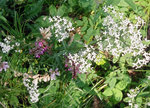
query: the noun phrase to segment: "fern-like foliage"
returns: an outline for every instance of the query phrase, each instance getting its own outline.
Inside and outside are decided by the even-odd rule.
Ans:
[[[24,11],[24,15],[25,19],[29,20],[35,18],[41,11],[43,6],[44,0],[36,0],[36,1],[29,4],[29,2],[27,6],[26,4]]]

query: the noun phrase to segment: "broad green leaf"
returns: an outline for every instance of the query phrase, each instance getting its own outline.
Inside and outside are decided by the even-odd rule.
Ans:
[[[10,104],[14,106],[17,106],[19,103],[18,98],[15,96],[13,94],[10,98]]]
[[[76,5],[77,5],[77,0],[68,0],[69,5],[72,7]]]
[[[114,76],[110,81],[109,84],[110,88],[114,88],[116,84],[117,80]]]
[[[87,31],[86,36],[85,34],[83,38],[88,44],[91,39],[91,37],[93,34],[93,28],[91,26]]]
[[[92,35],[93,33],[93,28],[91,26],[87,31],[88,36],[89,35]]]
[[[89,23],[92,28],[94,25],[91,19],[89,19]]]
[[[123,101],[128,103],[131,99],[132,98],[127,97],[123,99]]]
[[[118,5],[118,6],[127,7],[129,6],[128,3],[127,3],[123,0],[121,0],[119,4]]]
[[[76,24],[77,27],[82,26],[83,26],[83,22],[81,20],[77,20],[76,22],[77,26]]]
[[[88,0],[79,0],[79,4],[82,8],[86,8],[90,5],[90,1]]]
[[[121,63],[125,63],[126,58],[127,57],[123,56],[121,58],[120,56],[120,61]]]
[[[52,16],[56,16],[57,14],[57,10],[55,6],[53,5],[52,4],[49,8],[50,15]]]
[[[85,25],[81,28],[81,32],[85,32],[87,30],[88,26],[87,22],[86,24],[83,24]]]
[[[120,0],[113,0],[112,5],[116,6],[117,5],[120,3]]]
[[[116,63],[119,59],[120,58],[115,56],[113,59],[113,63]]]
[[[125,2],[129,4],[134,11],[136,11],[137,8],[135,3],[131,0],[125,0]]]
[[[112,90],[109,88],[108,88],[104,90],[103,95],[108,96],[112,96],[113,94]]]
[[[142,104],[143,100],[142,102],[142,97],[137,97],[136,99],[136,103],[141,104]]]
[[[58,8],[57,15],[59,16],[63,16],[67,10],[67,7],[64,5],[62,5],[62,6]]]
[[[83,19],[84,24],[88,24],[88,18],[86,17],[81,18]]]
[[[121,101],[123,96],[122,92],[118,89],[117,88],[113,88],[113,91],[112,89],[114,98],[117,102],[120,102]]]
[[[120,90],[124,90],[126,87],[128,83],[125,81],[123,80],[121,81],[116,84],[116,88],[118,88]]]
[[[78,34],[75,34],[74,36],[74,40],[80,40],[81,38],[82,37]]]

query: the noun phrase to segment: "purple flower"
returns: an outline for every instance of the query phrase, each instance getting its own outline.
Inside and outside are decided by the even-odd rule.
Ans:
[[[51,75],[51,80],[56,80],[56,75],[57,74],[53,73]]]
[[[4,71],[8,70],[6,69],[9,68],[8,62],[2,62],[0,65],[0,73],[4,68]]]
[[[39,57],[45,53],[43,52],[46,52],[48,48],[48,46],[46,42],[46,41],[41,39],[41,40],[35,42],[35,48],[30,49],[29,53],[30,51],[30,54],[34,54],[36,58],[41,58]]]
[[[72,72],[72,79],[75,79],[77,77],[77,73],[80,73],[79,69],[80,65],[81,64],[75,64],[74,61],[73,61],[67,58],[69,57],[65,56],[65,60],[66,58],[65,63],[65,67],[68,68],[67,70]],[[69,61],[73,62],[70,64]]]
[[[50,78],[51,76],[51,80],[56,80],[56,75],[59,76],[60,76],[60,74],[58,70],[58,67],[54,72],[51,68],[49,71],[51,74]]]

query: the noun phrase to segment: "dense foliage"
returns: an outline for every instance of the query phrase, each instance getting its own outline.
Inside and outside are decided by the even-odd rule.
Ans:
[[[150,27],[149,23],[150,17],[150,4],[149,0],[0,0],[0,108],[80,108],[146,108],[150,107]]]

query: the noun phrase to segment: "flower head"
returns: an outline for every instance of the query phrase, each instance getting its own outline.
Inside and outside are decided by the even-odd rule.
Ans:
[[[34,54],[36,58],[41,58],[39,57],[45,53],[43,52],[46,52],[48,48],[48,46],[45,40],[41,39],[41,40],[35,42],[35,48],[30,49],[30,54]]]
[[[5,72],[9,67],[8,62],[1,62],[1,58],[3,57],[0,57],[0,72],[4,69]]]
[[[51,80],[56,80],[56,76],[60,76],[60,72],[58,71],[58,67],[57,70],[56,68],[54,72],[51,68],[49,71],[51,74],[50,78],[51,76]]]

